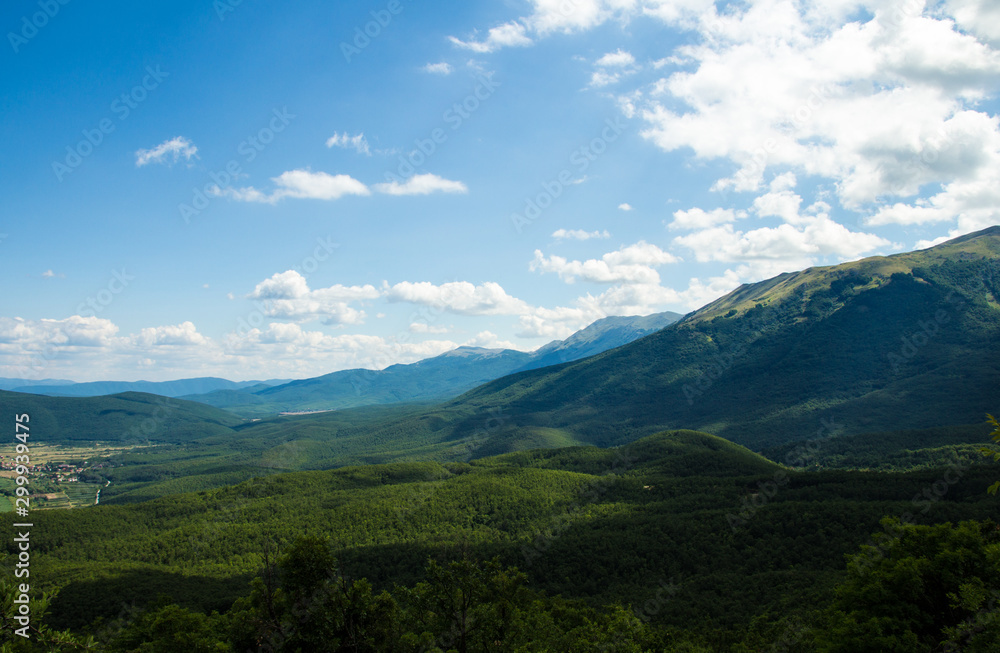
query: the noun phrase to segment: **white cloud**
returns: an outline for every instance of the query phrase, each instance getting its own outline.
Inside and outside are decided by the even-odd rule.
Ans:
[[[422,69],[423,71],[428,73],[446,76],[451,74],[453,71],[453,67],[446,62],[442,62],[438,63],[427,63]]]
[[[453,193],[465,193],[469,191],[464,183],[446,179],[434,174],[426,173],[414,175],[402,183],[397,181],[375,184],[374,189],[381,193],[392,195],[425,195],[436,192]]]
[[[509,341],[502,340],[494,333],[487,330],[478,333],[475,337],[463,343],[463,346],[478,347],[489,349],[505,349],[516,350],[520,347]]]
[[[1000,5],[993,0],[947,0],[946,7],[961,28],[978,36],[988,41],[995,47],[1000,47]]]
[[[610,238],[610,233],[606,230],[589,232],[582,230],[574,230],[558,229],[551,235],[555,238],[560,240],[567,239],[579,240],[583,241],[591,239],[606,239]]]
[[[676,237],[673,243],[691,249],[699,262],[720,261],[724,262],[747,261],[758,262],[773,261],[779,263],[782,271],[792,271],[813,265],[819,257],[834,256],[844,260],[854,259],[881,248],[892,248],[894,244],[874,234],[859,232],[853,232],[823,214],[800,219],[800,226],[782,224],[774,228],[766,227],[737,232],[730,224],[704,229],[685,236]]]
[[[674,15],[675,4],[663,3],[662,19],[698,30],[702,41],[678,49],[675,54],[685,67],[654,83],[635,110],[647,124],[642,136],[666,151],[689,149],[700,159],[725,159],[736,165],[736,174],[717,181],[715,190],[758,191],[769,172],[795,172],[831,180],[843,207],[862,212],[873,206],[871,224],[910,223],[955,220],[959,231],[995,220],[989,188],[1000,180],[1000,128],[996,117],[984,113],[975,103],[995,91],[1000,74],[1000,54],[971,33],[958,31],[945,14],[924,12],[922,2],[890,6],[874,2],[821,3],[760,0],[717,15],[713,5],[682,19]],[[789,221],[799,212],[790,185],[757,198],[755,212]],[[974,18],[994,11],[981,2],[956,2],[946,5],[968,27]],[[912,198],[937,184],[943,189],[934,199],[883,203],[887,197]],[[866,8],[871,18],[856,20],[859,8]]]
[[[567,283],[574,283],[577,278],[594,283],[615,283],[658,284],[661,278],[654,268],[666,264],[678,262],[678,258],[654,245],[641,241],[637,243],[603,255],[601,259],[592,259],[584,261],[571,261],[559,256],[553,256],[546,258],[540,250],[535,250],[534,260],[530,264],[530,270],[544,273],[554,272]]]
[[[434,326],[425,322],[412,322],[409,327],[409,331],[415,333],[445,334],[449,332],[449,328],[441,326]]]
[[[633,210],[633,207],[628,203],[620,203],[622,204],[618,205],[618,209],[624,211],[629,211]]]
[[[526,302],[508,295],[500,285],[494,282],[486,282],[478,286],[468,282],[450,282],[438,285],[428,282],[401,282],[385,289],[384,295],[391,302],[406,302],[424,305],[440,310],[463,315],[515,315],[527,312],[531,308]]]
[[[168,140],[150,149],[141,149],[136,152],[136,166],[141,167],[151,163],[175,163],[182,157],[188,161],[197,155],[197,148],[185,137],[179,136]]]
[[[456,46],[479,53],[489,53],[504,47],[521,47],[532,45],[533,41],[527,36],[527,29],[524,24],[514,21],[490,29],[486,39],[482,41],[469,40],[464,41],[452,36],[448,39]]]
[[[345,131],[345,133],[336,133],[326,141],[326,148],[338,147],[348,149],[354,149],[357,153],[371,156],[369,144],[366,139],[363,132],[352,136],[348,135]]]
[[[224,196],[240,201],[269,203],[273,204],[285,198],[299,198],[329,200],[334,200],[346,195],[370,195],[370,190],[361,182],[347,175],[340,174],[334,175],[302,169],[285,172],[271,180],[278,187],[269,194],[250,187],[240,189],[212,187],[212,193],[217,196]]]
[[[198,332],[194,324],[189,320],[177,325],[143,328],[139,334],[133,338],[134,344],[144,347],[203,345],[209,341]]]
[[[265,316],[303,321],[320,319],[326,324],[335,325],[362,324],[366,316],[364,311],[352,307],[349,303],[378,298],[382,293],[372,285],[356,286],[344,286],[339,284],[310,291],[306,279],[296,270],[289,270],[282,273],[277,273],[257,284],[253,292],[248,295],[249,299],[261,300],[258,305]]]
[[[108,320],[95,317],[85,317],[76,315],[63,319],[26,320],[21,318],[12,318],[0,317],[0,351],[4,354],[21,354],[28,355],[33,352],[46,351],[52,348],[75,347],[100,347],[113,341],[118,331],[118,327]]]
[[[721,224],[731,223],[740,218],[745,217],[745,212],[719,208],[708,211],[698,208],[694,208],[687,210],[679,210],[674,212],[672,221],[668,227],[673,230],[686,229],[684,230],[705,229]]]
[[[630,53],[619,48],[616,52],[607,53],[596,61],[595,65],[603,67],[620,67],[618,68],[633,66],[635,63],[635,57]]]
[[[617,51],[605,54],[594,63],[597,68],[591,75],[590,86],[596,88],[602,87],[616,83],[625,77],[634,74],[637,70],[635,59],[631,53],[618,49]]]

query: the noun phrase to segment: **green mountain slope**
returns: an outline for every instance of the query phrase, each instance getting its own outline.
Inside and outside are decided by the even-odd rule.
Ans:
[[[244,420],[224,411],[197,403],[134,392],[98,397],[77,398],[71,397],[55,397],[0,391],[0,415],[12,424],[14,414],[28,413],[30,417],[31,436],[47,444],[57,444],[78,441],[98,441],[123,444],[141,444],[149,442],[179,443],[214,435],[231,435],[233,427],[243,424]]]
[[[1000,406],[997,381],[1000,376],[1000,226],[922,251],[803,271],[743,287],[664,330],[616,350],[570,364],[506,377],[471,391],[452,405],[465,409],[502,408],[510,430],[532,425],[566,430],[582,441],[605,445],[622,442],[661,428],[698,428],[754,448],[826,434],[843,434],[979,422]]]
[[[569,443],[612,446],[664,429],[693,427],[757,449],[810,438],[981,423],[986,413],[1000,410],[997,380],[1000,372],[1000,226],[926,250],[801,271],[743,287],[662,330],[627,345],[580,361],[513,374],[483,385],[450,402],[416,411],[332,417],[320,415],[280,425],[270,421],[246,428],[245,434],[324,442],[326,461],[371,462],[418,457],[452,460]]]

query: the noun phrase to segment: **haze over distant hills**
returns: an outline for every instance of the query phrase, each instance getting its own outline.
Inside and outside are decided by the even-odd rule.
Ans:
[[[484,383],[511,373],[579,359],[623,345],[661,329],[683,317],[677,313],[664,312],[647,316],[617,316],[601,319],[561,341],[554,341],[532,352],[464,347],[416,363],[393,365],[381,370],[356,369],[340,371],[314,378],[294,381],[273,387],[254,387],[237,390],[219,390],[206,394],[190,395],[183,398],[222,408],[243,416],[258,417],[285,411],[329,410],[368,405],[449,399]]]
[[[203,377],[162,382],[137,381],[131,382],[108,381],[76,383],[69,381],[29,381],[21,379],[0,379],[0,381],[21,382],[0,384],[0,389],[33,394],[42,394],[52,396],[65,396],[88,397],[114,394],[126,392],[142,392],[169,397],[176,397],[225,389],[233,390],[264,385],[269,386],[286,383],[286,379],[262,381],[236,382],[214,377]]]

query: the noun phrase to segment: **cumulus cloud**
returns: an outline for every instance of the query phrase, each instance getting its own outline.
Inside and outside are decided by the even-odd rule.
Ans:
[[[347,195],[356,195],[365,196],[370,195],[370,190],[361,182],[345,174],[331,175],[324,172],[313,172],[304,168],[285,172],[272,180],[277,187],[269,193],[263,192],[252,187],[238,188],[221,188],[217,186],[212,187],[211,192],[217,196],[224,196],[238,201],[257,202],[273,204],[285,198],[292,198],[334,200]]]
[[[682,67],[649,87],[635,109],[646,124],[641,135],[665,151],[688,150],[700,159],[726,159],[735,165],[735,174],[718,180],[713,188],[722,191],[759,191],[770,172],[795,172],[832,180],[841,205],[853,211],[870,212],[872,225],[956,221],[966,230],[997,219],[989,205],[997,199],[990,191],[1000,183],[1000,131],[996,117],[984,113],[976,103],[995,90],[1000,72],[1000,53],[976,38],[984,30],[963,32],[945,15],[924,11],[922,2],[886,8],[879,3],[795,3],[778,0],[753,2],[720,15],[712,5],[697,15],[647,12],[701,33],[702,41],[677,49],[674,61]],[[760,215],[787,218],[798,213],[788,188],[773,188],[752,207]],[[980,2],[946,3],[960,26],[995,11]],[[870,17],[857,21],[848,5],[868,8]],[[942,187],[931,200],[919,199],[922,189]]]
[[[366,139],[363,132],[352,136],[345,133],[336,133],[326,141],[326,148],[338,147],[348,149],[354,149],[357,153],[371,156],[369,144]]]
[[[203,345],[208,342],[207,338],[198,332],[194,324],[188,320],[180,324],[157,327],[143,328],[138,335],[133,338],[133,342],[138,345],[144,347],[175,346]]]
[[[610,238],[610,233],[606,230],[589,232],[582,230],[574,230],[558,229],[551,235],[555,238],[560,240],[569,239],[582,241],[592,239],[606,239]]]
[[[719,208],[708,211],[698,208],[694,208],[687,210],[679,210],[674,212],[672,222],[668,225],[670,229],[675,230],[683,229],[687,230],[706,229],[721,224],[731,223],[738,219],[745,216],[745,212]]]
[[[141,167],[151,163],[174,163],[182,158],[187,161],[196,156],[198,149],[187,138],[179,136],[168,140],[150,149],[140,149],[135,154],[137,167]]]
[[[541,250],[535,250],[534,260],[530,264],[530,270],[544,273],[549,272],[555,273],[567,283],[574,283],[578,278],[592,283],[616,283],[659,284],[660,278],[654,267],[679,262],[678,258],[654,245],[641,241],[637,243],[603,255],[600,259],[591,259],[583,261],[570,260],[557,256],[545,257]]]
[[[843,260],[855,259],[881,248],[894,248],[891,242],[874,234],[852,231],[824,215],[819,215],[803,221],[803,226],[797,227],[790,224],[739,231],[729,224],[702,230],[688,235],[675,238],[675,244],[690,249],[698,262],[721,261],[725,262],[746,261],[781,261],[783,271],[790,271],[810,266],[820,257],[833,256]]]
[[[374,189],[381,193],[392,195],[427,195],[435,192],[454,193],[465,193],[469,191],[464,183],[446,179],[431,173],[415,174],[403,183],[395,180],[391,182],[375,184]]]
[[[622,203],[618,205],[618,209],[624,211],[629,211],[633,210],[633,207],[628,203]]]
[[[514,21],[490,28],[485,39],[476,42],[475,38],[464,41],[453,36],[448,37],[455,46],[478,53],[489,53],[504,47],[522,47],[532,45],[533,41],[527,35],[527,26],[520,22]]]
[[[515,315],[529,311],[530,307],[526,302],[511,296],[496,282],[488,282],[478,285],[467,282],[450,282],[438,285],[428,282],[407,282],[403,281],[385,289],[384,296],[391,302],[406,302],[433,307],[438,310],[464,315]]]
[[[350,305],[351,303],[378,298],[382,293],[372,285],[354,286],[346,286],[338,284],[325,288],[311,290],[305,278],[296,270],[289,270],[275,275],[257,284],[248,298],[258,300],[265,316],[301,321],[320,319],[326,324],[337,325],[362,324],[366,316],[365,312]]]

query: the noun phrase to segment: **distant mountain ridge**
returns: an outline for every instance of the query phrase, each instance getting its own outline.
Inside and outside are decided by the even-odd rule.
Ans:
[[[379,371],[361,369],[345,370],[313,378],[294,381],[273,387],[218,390],[210,393],[186,395],[185,399],[209,404],[245,417],[260,417],[281,412],[342,409],[351,407],[405,402],[438,401],[451,398],[482,384],[515,372],[581,359],[628,343],[657,331],[679,319],[681,314],[664,312],[647,316],[617,316],[601,319],[561,341],[554,341],[531,353],[512,350],[463,347],[411,364],[396,364]]]
[[[40,384],[36,382],[30,384],[26,382],[9,388],[0,386],[0,388],[23,393],[57,396],[92,397],[130,392],[141,392],[175,398],[185,395],[205,393],[220,390],[237,390],[263,384],[268,386],[288,381],[284,380],[235,382],[213,376],[162,382],[139,381],[133,382],[104,381],[76,383],[64,381]]]

